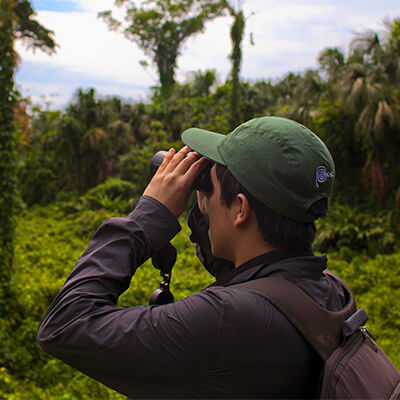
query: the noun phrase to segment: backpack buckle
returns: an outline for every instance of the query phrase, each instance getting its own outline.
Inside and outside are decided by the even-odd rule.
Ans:
[[[365,324],[369,318],[367,313],[361,308],[360,308],[344,321],[342,325],[342,333],[345,340],[348,336],[351,336],[354,332]]]

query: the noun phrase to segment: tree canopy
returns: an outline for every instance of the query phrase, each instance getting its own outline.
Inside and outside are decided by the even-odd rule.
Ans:
[[[156,64],[161,87],[164,93],[168,93],[175,82],[175,73],[178,58],[182,44],[191,36],[204,30],[205,22],[221,15],[223,11],[224,0],[151,0],[143,1],[139,7],[136,2],[128,0],[116,0],[116,5],[126,8],[125,24],[114,18],[111,11],[104,11],[98,14],[113,30],[122,30],[126,37],[135,43],[149,55]]]

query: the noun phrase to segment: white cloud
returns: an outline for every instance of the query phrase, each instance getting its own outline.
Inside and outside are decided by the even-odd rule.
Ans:
[[[301,71],[308,68],[317,66],[316,60],[319,53],[326,47],[339,47],[346,51],[354,32],[370,29],[380,29],[386,11],[385,4],[381,5],[381,17],[367,0],[362,9],[355,2],[340,0],[334,2],[329,0],[320,0],[316,1],[308,0],[297,1],[291,0],[246,0],[244,4],[244,10],[247,18],[245,36],[243,42],[243,55],[242,76],[247,79],[258,79],[281,76],[285,73],[291,71]],[[205,33],[189,39],[186,43],[183,56],[179,60],[180,76],[184,76],[185,71],[216,68],[218,72],[225,76],[229,73],[230,67],[228,56],[231,51],[230,35],[229,31],[232,20],[229,16],[208,23]],[[250,32],[253,36],[255,45],[250,46]],[[400,6],[396,7],[400,15]]]
[[[54,66],[65,67],[72,71],[112,80],[121,83],[135,84],[139,83],[145,86],[149,86],[155,83],[139,64],[139,60],[146,58],[142,51],[138,49],[136,45],[128,41],[121,33],[111,32],[103,21],[97,18],[97,13],[92,11],[63,13],[59,12],[42,11],[38,13],[38,20],[45,26],[55,32],[55,39],[59,46],[56,54],[50,56],[40,51],[33,52],[25,48],[21,43],[17,43],[17,50],[24,60]]]
[[[257,79],[278,77],[289,71],[300,71],[310,67],[316,67],[316,59],[320,51],[327,47],[337,46],[346,51],[354,32],[369,29],[382,29],[382,22],[385,16],[394,17],[400,16],[400,3],[389,0],[374,1],[367,0],[245,0],[243,4],[246,17],[246,29],[243,44],[243,56],[242,75],[244,79]],[[23,59],[39,65],[43,68],[52,67],[74,72],[82,77],[73,88],[66,85],[58,87],[59,98],[67,98],[63,93],[68,89],[69,93],[79,87],[86,87],[84,77],[92,77],[100,82],[98,86],[105,92],[109,90],[126,97],[135,97],[141,93],[145,96],[146,89],[139,90],[157,84],[157,71],[149,58],[133,43],[129,41],[120,33],[109,31],[107,25],[97,17],[97,12],[110,9],[122,20],[125,10],[114,7],[114,0],[74,0],[81,12],[38,12],[38,19],[44,26],[55,31],[55,38],[60,47],[55,55],[49,56],[38,51],[34,54],[18,44],[17,49]],[[207,23],[205,33],[196,35],[188,39],[182,49],[182,54],[178,60],[177,78],[182,81],[188,72],[209,69],[216,69],[218,74],[224,80],[231,68],[228,57],[231,51],[230,32],[232,17],[223,17]],[[36,93],[41,89],[33,86],[35,82],[27,79],[22,84]],[[151,66],[147,72],[139,64],[139,60],[147,59]],[[249,42],[250,32],[254,37],[255,45],[251,46]],[[42,91],[48,94],[47,88],[41,84]]]

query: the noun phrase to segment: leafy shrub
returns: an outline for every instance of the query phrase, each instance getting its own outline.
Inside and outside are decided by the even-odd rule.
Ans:
[[[367,312],[370,318],[367,324],[368,328],[377,336],[377,342],[384,350],[399,369],[400,365],[400,352],[399,348],[400,326],[400,309],[398,305],[398,300],[400,297],[400,252],[388,255],[378,255],[372,258],[367,256],[359,256],[355,257],[349,262],[337,259],[334,256],[330,257],[329,269],[337,273],[348,285],[355,295],[358,307],[364,308]]]
[[[376,215],[372,215],[356,211],[349,207],[338,204],[334,204],[329,211],[327,217],[321,220],[317,221],[317,236],[314,245],[316,249],[321,252],[334,252],[338,251],[344,258],[349,259],[358,254],[365,254],[371,256],[381,253],[387,254],[393,252],[399,245],[396,237],[400,237],[400,220],[395,212],[380,213]]]
[[[154,153],[147,147],[141,148],[137,147],[133,147],[129,152],[120,157],[117,167],[119,171],[121,178],[130,182],[134,182],[138,190],[138,191],[142,192],[146,186],[149,181],[150,175],[150,162],[152,157]]]
[[[28,165],[25,171],[19,171],[20,185],[20,192],[23,200],[27,205],[38,204],[47,204],[55,199],[55,196],[58,190],[55,173],[48,168],[41,166]],[[33,169],[35,173],[32,172]]]
[[[123,199],[129,199],[137,196],[137,189],[135,185],[131,182],[125,181],[118,178],[110,178],[103,184],[101,184],[89,190],[82,198],[90,202],[90,199],[98,199],[102,200],[106,196],[113,200],[120,198]],[[104,205],[100,203],[99,206],[101,207]],[[96,202],[94,202],[93,206],[96,206]],[[93,204],[89,204],[90,206]]]
[[[182,142],[178,141],[173,143],[169,142],[165,139],[165,132],[161,130],[161,124],[157,122],[153,121],[151,129],[148,133],[150,136],[147,140],[145,145],[140,147],[132,147],[130,151],[119,158],[117,166],[117,170],[121,178],[127,181],[134,183],[137,189],[138,194],[142,193],[151,179],[150,168],[151,159],[156,152],[162,150],[167,150],[172,147],[178,150],[182,147]]]

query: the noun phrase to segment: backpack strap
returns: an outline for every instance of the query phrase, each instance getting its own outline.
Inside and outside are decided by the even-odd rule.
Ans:
[[[266,277],[238,284],[232,285],[231,288],[243,288],[258,293],[275,305],[293,324],[318,353],[325,362],[332,353],[339,345],[342,339],[342,334],[343,322],[356,311],[356,307],[354,297],[351,291],[343,281],[331,272],[325,271],[324,274],[339,282],[347,293],[349,300],[345,307],[341,310],[336,312],[328,311],[320,306],[308,295],[294,284],[283,278]]]

